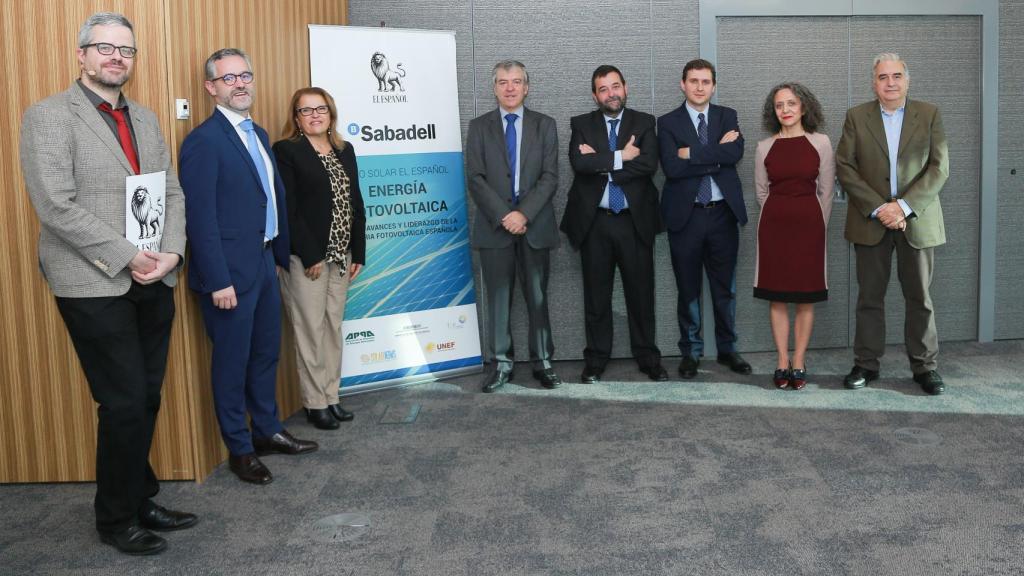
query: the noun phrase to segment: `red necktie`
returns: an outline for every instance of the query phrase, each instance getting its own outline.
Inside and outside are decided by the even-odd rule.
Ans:
[[[99,106],[99,109],[111,115],[115,120],[117,124],[118,138],[123,151],[133,169],[135,174],[140,174],[140,169],[139,164],[132,142],[131,132],[125,118],[123,110],[119,109],[113,109],[106,101]]]

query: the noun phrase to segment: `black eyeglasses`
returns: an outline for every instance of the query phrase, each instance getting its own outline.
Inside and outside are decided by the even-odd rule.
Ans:
[[[296,109],[296,112],[303,116],[311,116],[315,112],[320,115],[325,115],[329,113],[329,107],[325,105],[314,107],[305,107]]]
[[[219,80],[223,81],[225,85],[232,86],[239,80],[241,80],[243,84],[249,84],[254,80],[254,76],[252,72],[247,71],[239,74],[234,74],[230,73],[210,80],[211,83]]]
[[[90,47],[95,47],[98,53],[105,56],[112,55],[116,48],[123,58],[130,59],[134,57],[138,52],[137,48],[130,46],[118,46],[108,43],[92,43],[81,46],[80,48],[84,50]]]

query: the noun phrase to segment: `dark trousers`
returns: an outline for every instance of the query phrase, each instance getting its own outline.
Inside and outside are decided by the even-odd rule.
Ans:
[[[917,249],[909,245],[903,233],[888,230],[878,244],[873,246],[855,244],[858,293],[854,346],[855,364],[863,368],[878,371],[885,347],[886,331],[884,300],[890,277],[893,251],[897,254],[897,271],[905,301],[905,344],[912,371],[917,375],[937,368],[938,340],[930,289],[934,265],[934,252],[932,248]]]
[[[627,313],[632,355],[640,366],[646,368],[660,363],[660,352],[655,343],[654,262],[653,247],[645,244],[638,238],[631,215],[627,212],[616,215],[599,208],[589,231],[580,248],[582,266],[586,337],[585,361],[588,367],[602,371],[610,358],[613,344],[613,324],[612,301],[616,267],[620,270]]]
[[[735,279],[739,239],[738,224],[730,208],[722,201],[713,206],[705,208],[695,206],[687,223],[682,230],[669,233],[671,257],[678,291],[677,315],[681,336],[678,344],[682,355],[698,358],[703,355],[703,349],[701,300],[703,277],[706,270],[709,282],[715,321],[715,336],[719,354],[735,352],[737,338],[735,330]]]
[[[133,282],[128,292],[121,296],[88,298],[57,298],[57,305],[66,325],[98,409],[96,472],[97,491],[94,503],[97,529],[102,532],[117,532],[136,522],[139,509],[145,500],[158,494],[159,486],[148,459],[161,396],[175,306],[172,289],[160,282],[145,286]]]
[[[263,250],[261,275],[247,291],[236,294],[238,303],[234,309],[224,310],[215,307],[210,294],[199,294],[205,327],[212,342],[211,375],[215,410],[223,441],[232,455],[243,455],[253,453],[252,436],[270,437],[283,429],[278,417],[276,398],[276,372],[279,356],[281,333],[281,299],[272,250]],[[253,432],[248,428],[247,413],[252,420]]]
[[[533,249],[525,236],[518,236],[510,246],[502,248],[483,248],[479,250],[482,276],[486,300],[487,320],[485,327],[485,357],[488,362],[494,362],[499,370],[512,370],[514,355],[510,318],[515,281],[518,277],[526,303],[529,329],[528,343],[531,362],[534,370],[550,368],[554,350],[550,327],[547,300],[547,288],[549,273],[549,249]]]

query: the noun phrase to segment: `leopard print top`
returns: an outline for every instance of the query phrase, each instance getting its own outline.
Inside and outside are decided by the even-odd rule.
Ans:
[[[347,270],[346,254],[348,254],[353,217],[350,199],[350,180],[337,156],[333,153],[323,154],[317,153],[329,175],[333,194],[332,211],[332,218],[326,255],[326,261],[338,263],[341,275],[345,274]]]

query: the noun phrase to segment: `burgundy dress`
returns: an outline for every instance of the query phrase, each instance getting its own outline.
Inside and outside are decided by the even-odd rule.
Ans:
[[[809,303],[827,300],[826,259],[826,211],[819,199],[819,169],[823,163],[818,149],[805,137],[788,138],[776,138],[768,144],[770,148],[764,158],[763,167],[767,177],[767,197],[764,201],[757,228],[757,267],[755,276],[754,297],[771,301],[797,303]],[[830,199],[830,181],[826,198]],[[831,179],[831,174],[821,175]]]

